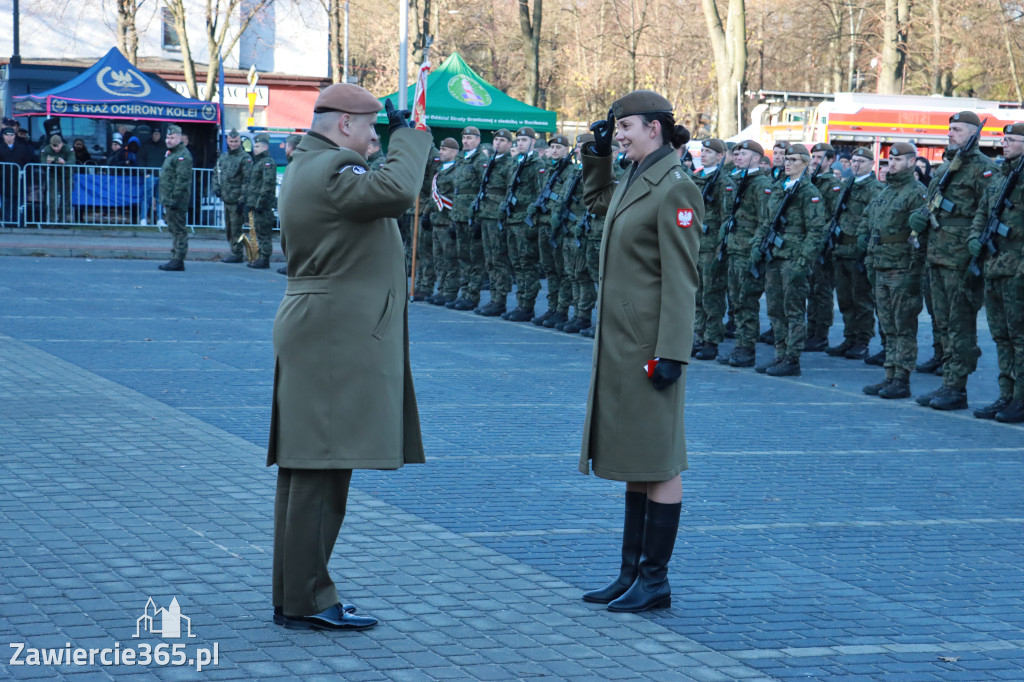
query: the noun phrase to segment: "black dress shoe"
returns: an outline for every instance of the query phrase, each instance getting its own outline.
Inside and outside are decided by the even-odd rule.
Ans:
[[[275,622],[289,629],[336,630],[363,630],[371,628],[378,624],[378,620],[372,617],[355,615],[344,610],[342,604],[336,604],[321,612],[310,616],[296,617],[291,617],[281,614],[279,622],[275,613]]]
[[[221,262],[231,264],[242,263],[244,260],[242,256],[237,254],[233,254],[229,256],[222,259]]]
[[[158,266],[158,269],[165,271],[183,271],[185,270],[183,262],[184,261],[173,259],[166,263]]]
[[[280,625],[284,625],[284,619],[282,607],[276,606],[275,605],[273,613],[273,623]],[[350,614],[357,612],[357,606],[350,604],[340,604],[343,611]]]

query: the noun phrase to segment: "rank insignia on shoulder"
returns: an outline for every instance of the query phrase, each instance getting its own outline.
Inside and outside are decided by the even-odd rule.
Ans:
[[[987,170],[983,172],[982,176],[986,178],[987,178],[993,175],[993,171],[991,170]]]
[[[349,165],[341,168],[338,172],[340,174],[344,173],[347,170],[352,170],[353,174],[360,175],[366,173],[366,169],[360,166],[353,165]]]
[[[811,203],[818,203],[820,200],[820,198],[818,197],[812,197],[811,199]]]
[[[682,179],[682,177],[681,172],[677,169],[673,171],[673,174],[676,179]]]
[[[681,208],[677,210],[677,225],[685,229],[690,227],[693,222],[693,209],[683,209]]]

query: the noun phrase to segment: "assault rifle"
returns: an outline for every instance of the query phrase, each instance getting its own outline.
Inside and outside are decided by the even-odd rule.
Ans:
[[[534,216],[537,212],[545,214],[550,210],[547,205],[547,200],[553,198],[557,198],[557,195],[551,190],[560,177],[562,172],[568,165],[570,161],[569,156],[560,160],[553,168],[542,191],[531,205],[531,208],[535,209]],[[528,212],[524,221],[529,227],[534,227],[534,222],[529,212]]]
[[[725,254],[728,235],[732,232],[735,227],[735,216],[741,201],[743,191],[746,185],[748,169],[744,169],[743,173],[736,188],[729,216],[723,224],[724,236],[716,251],[716,260],[721,261]]]
[[[475,218],[481,207],[482,202],[484,198],[489,179],[495,163],[496,159],[492,158],[489,162],[486,170],[482,179],[480,188],[470,208],[470,217],[468,223],[471,228]]]
[[[571,220],[574,225],[578,224],[579,220],[578,216],[570,211],[573,200],[577,189],[582,179],[582,172],[576,172],[572,178],[565,194],[566,198],[561,207],[558,217],[558,224],[563,226],[563,230],[567,232],[568,220]],[[576,236],[576,246],[580,246],[580,239]]]
[[[996,255],[999,251],[995,236],[1006,237],[1011,229],[1000,220],[1003,210],[1014,206],[1008,199],[1017,184],[1024,169],[1024,155],[1022,155],[1016,165],[1007,176],[990,212],[986,225],[979,238],[983,248],[982,252],[977,256],[972,256],[968,266],[968,276],[980,277],[982,273],[981,267],[984,260],[988,255]]]
[[[504,199],[499,208],[499,215],[498,228],[501,232],[504,228],[504,223],[507,218],[511,216],[512,208],[518,204],[518,200],[515,193],[520,181],[522,170],[528,159],[528,155],[524,155],[517,160],[516,167],[511,179]]]
[[[956,173],[962,167],[964,155],[972,149],[977,143],[981,133],[988,119],[986,116],[977,129],[957,151],[954,157],[949,163],[941,178],[931,187],[926,197],[926,202],[919,210],[929,221],[933,228],[938,229],[939,225],[934,213],[941,209],[950,214],[955,208],[955,204],[943,195]],[[912,233],[911,242],[915,242],[917,235]]]
[[[842,232],[839,221],[840,216],[847,208],[846,204],[849,199],[856,179],[850,178],[837,204],[830,222],[827,229],[827,235],[824,247],[818,258],[819,263],[824,264],[829,254],[831,254],[840,239]]]
[[[717,168],[705,185],[702,191],[701,197],[706,207],[708,197],[716,184],[722,170],[724,164],[720,162]],[[702,226],[702,230],[705,235],[707,233],[708,225],[706,220]]]
[[[804,178],[802,174],[784,193],[778,208],[772,220],[764,237],[757,248],[764,256],[764,262],[768,263],[775,259],[773,255],[775,249],[781,248],[784,243],[784,229],[788,221],[784,214]],[[754,263],[748,272],[757,280],[761,277],[760,263]]]

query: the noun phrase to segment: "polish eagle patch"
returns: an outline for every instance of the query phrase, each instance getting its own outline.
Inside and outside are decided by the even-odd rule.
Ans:
[[[693,223],[693,210],[681,208],[677,210],[677,225],[682,228],[689,228]]]

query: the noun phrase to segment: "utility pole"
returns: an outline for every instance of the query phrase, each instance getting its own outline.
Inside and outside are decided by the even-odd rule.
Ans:
[[[408,95],[407,91],[408,75],[407,55],[408,51],[408,0],[399,0],[400,4],[400,43],[399,68],[398,109],[408,109]]]

